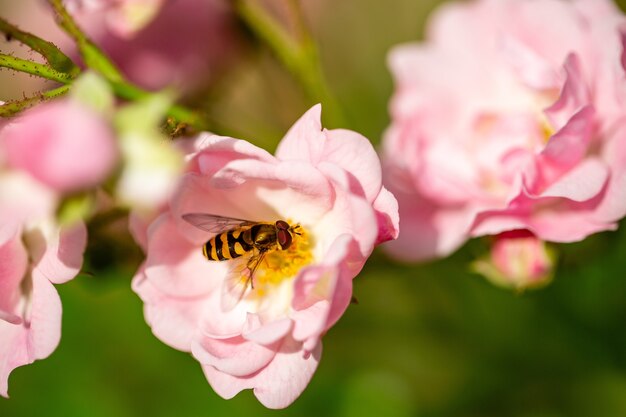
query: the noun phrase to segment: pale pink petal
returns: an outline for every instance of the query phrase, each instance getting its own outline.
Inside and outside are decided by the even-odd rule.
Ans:
[[[138,213],[133,211],[129,215],[128,221],[128,225],[130,233],[135,241],[141,248],[145,252],[147,251],[148,243],[148,229],[149,225],[155,218],[150,218],[142,213]]]
[[[495,235],[503,232],[520,229],[527,229],[542,240],[557,242],[574,242],[579,241],[591,234],[608,230],[615,230],[617,225],[613,223],[596,222],[589,213],[564,210],[557,210],[553,211],[545,210],[535,214],[531,217],[526,213],[518,213],[514,210],[481,213],[477,218],[476,222],[471,231],[471,236]]]
[[[310,340],[318,343],[320,335],[326,330],[327,319],[330,311],[330,301],[323,299],[302,310],[298,310],[292,314],[295,323],[293,335],[293,338],[306,344]]]
[[[378,227],[376,214],[371,204],[361,197],[346,193],[343,189],[335,186],[335,200],[333,209],[320,218],[314,228],[313,232],[319,237],[319,241],[317,245],[317,251],[325,252],[339,235],[346,234],[352,235],[358,243],[361,252],[364,257],[368,257],[371,252],[378,237]]]
[[[321,117],[321,105],[317,104],[310,109],[293,125],[279,144],[275,154],[278,159],[285,160],[293,160],[306,161],[314,165],[320,162],[323,155],[325,143],[325,136],[322,132]]]
[[[60,284],[68,281],[74,278],[79,272],[83,262],[83,254],[86,246],[87,236],[87,230],[84,223],[80,222],[73,226],[64,228],[59,230],[54,227],[45,238],[44,242],[36,242],[40,245],[34,245],[30,247],[34,265],[32,266],[40,273],[53,283]]]
[[[218,371],[226,373],[235,377],[244,377],[258,371],[267,365],[273,360],[282,341],[278,341],[268,345],[258,344],[254,342],[245,340],[242,336],[238,336],[230,339],[213,339],[208,337],[204,337],[192,344],[192,352],[195,358],[204,366],[212,366]]]
[[[404,261],[425,260],[448,255],[462,245],[467,238],[467,234],[474,217],[474,212],[463,206],[439,206],[417,194],[394,191],[399,205],[400,228],[398,238],[382,246],[393,256]]]
[[[551,106],[545,110],[545,112],[555,130],[559,130],[565,126],[572,117],[581,109],[590,103],[590,93],[582,75],[579,57],[575,54],[569,54],[564,65],[564,69],[566,74],[566,80],[561,92],[558,100]]]
[[[583,108],[574,115],[563,128],[553,135],[537,160],[540,174],[539,178],[535,180],[534,187],[543,188],[549,185],[582,160],[589,146],[593,131],[594,126],[593,121],[594,109],[588,106]]]
[[[241,335],[246,324],[248,313],[248,309],[244,302],[239,303],[236,307],[226,311],[222,308],[222,296],[221,291],[213,291],[205,304],[201,322],[198,327],[199,333],[204,336],[214,339],[228,339]]]
[[[321,335],[337,321],[351,302],[352,294],[352,279],[359,271],[361,266],[359,248],[355,241],[348,235],[343,235],[337,238],[329,250],[322,265],[310,267],[303,271],[294,283],[294,293],[292,318],[295,322],[293,336],[296,340],[315,345]]]
[[[235,188],[249,182],[248,186],[256,188],[256,194],[260,204],[271,207],[275,213],[280,213],[284,217],[290,217],[295,219],[306,218],[312,223],[329,209],[333,203],[333,194],[328,179],[316,168],[306,163],[291,161],[269,164],[248,159],[232,161],[213,176],[213,185],[220,188]],[[237,190],[231,190],[223,195],[231,202],[231,206],[250,199],[250,194],[246,188],[241,188]],[[248,217],[243,218],[250,219],[268,220],[272,218]],[[262,210],[256,210],[260,215]],[[278,200],[281,204],[277,205]]]
[[[610,175],[609,169],[605,163],[597,158],[588,158],[584,161],[577,165],[542,192],[540,197],[560,197],[582,202],[590,199],[598,195],[602,190]]]
[[[176,349],[189,352],[202,315],[205,301],[204,297],[190,298],[177,298],[162,293],[147,280],[142,267],[132,281],[132,289],[144,302],[144,313],[146,321],[157,338]]]
[[[548,90],[554,88],[558,85],[558,75],[552,65],[534,50],[521,42],[520,40],[510,36],[504,36],[502,40],[502,50],[504,55],[511,66],[513,71],[519,76],[519,78],[531,88],[539,90]]]
[[[9,323],[5,321],[0,321],[0,339],[3,341],[0,345],[0,395],[8,398],[8,382],[10,373],[17,367],[32,363],[28,356],[25,348],[26,344],[26,336],[23,326]]]
[[[342,129],[324,130],[326,137],[323,150],[322,161],[335,164],[350,173],[360,184],[368,201],[373,202],[380,192],[382,180],[382,175],[380,161],[369,140],[363,136],[353,131]]]
[[[604,157],[611,169],[611,176],[605,193],[605,197],[595,210],[594,217],[598,222],[613,222],[618,220],[626,215],[626,125],[621,123],[612,134],[603,153]]]
[[[233,397],[243,389],[254,389],[254,393],[261,403],[269,408],[278,409],[287,407],[299,396],[307,385],[316,369],[321,355],[321,342],[310,355],[305,358],[298,342],[287,339],[278,351],[274,359],[268,366],[257,373],[246,378],[235,377],[221,372],[210,366],[203,366],[204,373],[214,390],[222,397],[228,399]]]
[[[30,323],[28,343],[28,351],[32,354],[34,359],[42,359],[50,355],[59,343],[61,335],[61,320],[62,310],[60,298],[56,290],[49,280],[40,275],[37,271],[33,271],[32,277],[33,285],[31,298],[30,313],[27,319]]]
[[[152,284],[165,294],[177,297],[194,297],[207,294],[221,285],[221,278],[225,276],[227,265],[219,262],[209,262],[203,257],[201,246],[189,243],[179,232],[177,227],[170,215],[163,214],[151,226],[149,232],[149,241],[147,258],[144,272]]]
[[[11,219],[16,222],[25,222],[50,217],[55,213],[59,198],[58,194],[34,179],[29,175],[22,171],[13,170],[3,172],[0,181],[0,215],[4,219]]]
[[[261,323],[258,314],[247,314],[247,320],[242,332],[243,338],[249,341],[264,345],[270,345],[280,340],[290,332],[293,326],[293,321],[288,318],[279,319],[265,324]]]
[[[195,157],[199,173],[209,176],[221,169],[227,163],[239,159],[253,159],[266,162],[271,163],[276,161],[274,157],[266,151],[253,145],[246,141],[214,135],[206,134],[201,134],[196,140],[196,145],[198,152]]]
[[[382,187],[379,194],[372,204],[376,213],[379,228],[378,237],[376,243],[377,245],[397,238],[399,233],[399,221],[398,202],[394,195],[384,187]]]
[[[21,239],[21,229],[10,223],[0,223],[0,310],[7,314],[12,313],[21,295],[20,286],[27,270],[27,254]]]
[[[7,396],[9,375],[15,368],[32,363],[36,360],[48,357],[56,348],[60,340],[61,330],[61,301],[54,287],[47,279],[34,272],[32,279],[32,291],[28,315],[24,324],[18,325],[0,321],[0,365],[0,395]]]

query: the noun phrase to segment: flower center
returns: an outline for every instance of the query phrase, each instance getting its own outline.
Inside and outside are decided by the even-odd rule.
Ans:
[[[255,273],[254,279],[255,291],[257,296],[264,296],[271,286],[275,286],[281,283],[285,280],[295,277],[301,268],[309,264],[313,261],[312,249],[313,245],[312,239],[310,234],[304,227],[300,226],[295,229],[298,234],[291,232],[293,241],[287,250],[275,250],[267,253]]]

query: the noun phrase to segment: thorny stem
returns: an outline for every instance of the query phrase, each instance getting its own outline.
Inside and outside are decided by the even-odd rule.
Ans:
[[[80,72],[79,67],[75,65],[73,61],[62,52],[52,43],[42,39],[30,33],[23,31],[0,17],[0,32],[4,33],[8,40],[14,39],[26,45],[36,52],[43,56],[51,67],[60,72],[63,72],[75,76]]]
[[[0,67],[4,67],[34,75],[54,81],[66,84],[71,82],[74,76],[64,72],[60,72],[47,65],[38,63],[4,54],[0,54]]]
[[[87,66],[99,72],[108,80],[114,82],[120,82],[124,80],[123,75],[107,56],[85,35],[65,8],[61,0],[48,0],[55,13],[56,18],[60,27],[70,36],[75,40],[77,44],[82,57]]]
[[[322,102],[325,107],[325,114],[331,125],[346,126],[345,118],[338,102],[328,86],[322,70],[317,47],[304,22],[299,4],[295,1],[291,0],[289,4],[292,13],[295,17],[299,40],[294,40],[280,24],[260,5],[256,1],[242,0],[236,0],[235,5],[238,12],[243,21],[250,27],[252,31],[269,46],[283,64],[299,81],[310,98],[314,101]]]
[[[68,92],[70,88],[70,85],[63,85],[63,86],[41,93],[35,96],[16,101],[6,103],[0,106],[0,117],[11,117],[24,110],[42,102],[61,96]]]

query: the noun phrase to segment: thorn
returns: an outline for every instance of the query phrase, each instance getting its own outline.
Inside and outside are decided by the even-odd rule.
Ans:
[[[356,296],[352,296],[351,299],[351,304],[353,304],[358,305],[359,303],[359,302]]]

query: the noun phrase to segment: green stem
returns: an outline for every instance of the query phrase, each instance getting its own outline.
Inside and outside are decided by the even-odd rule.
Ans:
[[[32,97],[17,101],[8,102],[0,106],[0,117],[10,117],[37,104],[60,96],[68,92],[70,88],[70,85],[63,85],[63,86],[44,92]]]
[[[58,71],[47,65],[41,64],[4,54],[0,54],[0,67],[4,67],[38,76],[44,78],[66,84],[70,83],[74,77],[72,75]]]
[[[75,40],[77,44],[82,57],[86,65],[102,74],[108,80],[112,82],[121,82],[125,79],[122,74],[112,61],[89,39],[79,27],[63,5],[62,0],[48,0],[54,11],[59,25],[65,32]]]
[[[0,17],[0,32],[4,33],[8,39],[14,39],[26,45],[36,52],[43,56],[51,67],[60,72],[66,73],[75,76],[80,72],[80,68],[74,64],[74,62],[62,52],[52,43],[42,39],[30,33],[21,30],[12,24]]]
[[[267,12],[262,6],[253,1],[237,0],[235,4],[238,12],[241,17],[257,36],[263,40],[272,50],[283,64],[299,81],[310,98],[316,102],[322,102],[325,107],[324,116],[334,126],[346,126],[346,121],[340,106],[327,84],[325,77],[322,70],[316,44],[307,29],[302,18],[301,11],[298,4],[294,2],[290,3],[292,12],[295,16],[299,42],[294,40]]]

